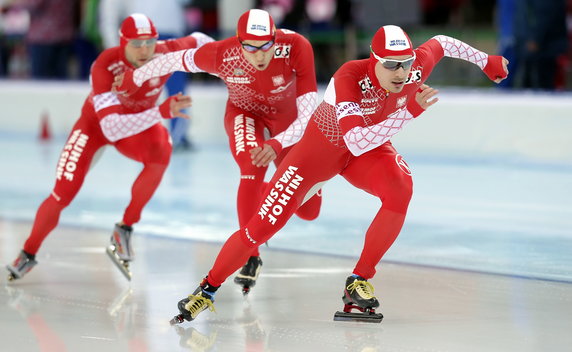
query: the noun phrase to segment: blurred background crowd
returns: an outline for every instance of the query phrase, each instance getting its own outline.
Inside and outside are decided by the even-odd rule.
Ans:
[[[306,36],[311,42],[315,51],[318,81],[324,84],[343,62],[353,59],[367,57],[371,36],[382,25],[395,24],[404,28],[410,35],[416,47],[437,34],[451,35],[489,53],[501,54],[509,59],[511,76],[501,86],[507,89],[529,89],[555,91],[572,90],[572,0],[225,0],[0,0],[0,79],[35,79],[88,80],[90,65],[103,49],[119,44],[117,30],[121,21],[130,13],[141,12],[149,16],[155,23],[162,38],[177,37],[199,30],[219,40],[235,34],[233,29],[240,14],[247,9],[256,7],[265,9],[272,14],[278,27],[294,30]],[[460,86],[491,86],[485,76],[456,60],[449,60],[434,71],[430,84]],[[194,75],[193,80],[211,80],[205,75]]]

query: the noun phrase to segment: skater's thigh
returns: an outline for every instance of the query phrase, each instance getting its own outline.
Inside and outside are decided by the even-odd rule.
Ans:
[[[413,185],[411,174],[409,167],[403,158],[397,152],[389,142],[373,150],[358,157],[353,158],[341,174],[346,180],[356,187],[382,199],[396,203],[395,206],[401,210],[406,207],[411,196]]]
[[[259,241],[264,242],[285,225],[289,219],[306,198],[311,196],[320,189],[325,182],[340,172],[345,162],[345,153],[332,145],[316,130],[305,134],[304,138],[294,146],[281,162],[263,194],[259,210],[247,225],[252,237]]]
[[[225,115],[225,130],[227,134],[230,148],[233,157],[240,169],[242,174],[256,173],[261,169],[267,170],[265,168],[259,168],[253,165],[250,152],[253,148],[262,147],[264,143],[264,124],[261,118],[255,116],[243,110],[228,106]]]
[[[169,163],[172,150],[172,146],[169,134],[167,130],[161,123],[157,123],[149,128],[135,135],[116,141],[115,146],[120,153],[133,160],[145,163],[152,163],[166,165]]]
[[[95,154],[100,148],[108,143],[101,131],[98,124],[93,122],[93,119],[82,116],[74,125],[71,131],[60,155],[56,170],[56,182],[53,191],[56,200],[67,205],[75,196],[81,187],[90,168]]]

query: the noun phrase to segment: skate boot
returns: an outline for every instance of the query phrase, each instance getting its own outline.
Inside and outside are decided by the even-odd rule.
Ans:
[[[11,265],[6,266],[7,270],[9,271],[8,280],[11,281],[22,278],[26,274],[38,263],[35,259],[35,255],[31,255],[22,250],[19,255],[14,261]]]
[[[242,286],[242,291],[245,296],[249,293],[251,287],[254,287],[262,266],[263,262],[259,256],[251,256],[246,264],[242,268],[239,273],[234,279],[235,283]]]
[[[215,312],[214,304],[214,294],[219,287],[215,287],[209,284],[205,278],[197,289],[192,294],[178,302],[178,307],[180,314],[171,319],[170,324],[173,325],[180,324],[185,320],[190,321],[194,320],[201,312],[208,308],[210,311]]]
[[[344,303],[344,307],[343,312],[336,312],[334,316],[334,320],[339,321],[355,321],[374,322],[378,323],[382,321],[383,317],[382,313],[375,313],[375,309],[379,306],[379,302],[373,294],[374,290],[372,285],[365,279],[361,277],[349,276],[346,281],[346,285],[342,299]],[[352,313],[352,309],[358,310],[362,313]]]
[[[107,254],[124,276],[130,281],[132,276],[128,263],[134,259],[134,255],[131,243],[131,239],[133,231],[132,226],[115,224],[115,228],[110,240],[111,244],[106,249]]]

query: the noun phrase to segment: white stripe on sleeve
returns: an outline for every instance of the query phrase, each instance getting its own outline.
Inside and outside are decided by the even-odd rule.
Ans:
[[[162,120],[162,117],[159,111],[159,107],[154,107],[139,113],[129,114],[121,114],[113,113],[106,116],[100,121],[100,124],[102,131],[106,138],[112,142],[128,137],[132,136],[149,128]]]
[[[317,92],[309,92],[297,97],[296,102],[298,114],[297,118],[290,124],[287,129],[273,137],[275,139],[282,145],[282,148],[286,148],[298,142],[301,138],[313,113],[317,106]]]
[[[399,132],[413,117],[411,113],[405,109],[401,109],[390,115],[389,115],[387,119],[375,125],[364,127],[357,126],[348,131],[343,138],[348,148],[353,155],[358,156],[375,148],[387,142],[391,137]]]

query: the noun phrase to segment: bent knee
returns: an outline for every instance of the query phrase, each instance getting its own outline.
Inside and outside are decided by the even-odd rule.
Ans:
[[[241,228],[239,231],[240,235],[239,235],[245,245],[251,248],[259,247],[258,246],[263,243],[259,238],[255,238],[256,236],[253,237],[248,228]]]
[[[382,201],[384,208],[400,213],[405,214],[413,194],[413,183],[411,177],[407,176],[408,177],[400,177],[395,179],[391,182],[383,187],[383,189],[378,192],[378,195]]]

